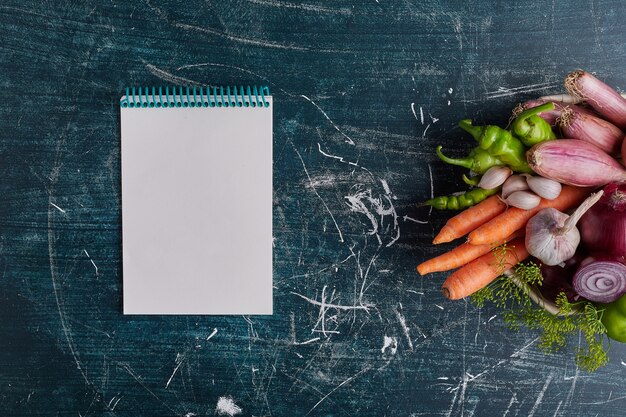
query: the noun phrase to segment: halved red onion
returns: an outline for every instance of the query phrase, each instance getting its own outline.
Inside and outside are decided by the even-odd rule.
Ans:
[[[580,296],[592,301],[602,303],[609,303],[617,299],[626,293],[626,265],[616,260],[595,260],[588,263],[583,262],[581,267],[577,270],[573,278],[573,286],[575,290]]]

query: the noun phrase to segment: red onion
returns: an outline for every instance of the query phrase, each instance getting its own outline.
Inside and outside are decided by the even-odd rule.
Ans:
[[[588,211],[584,214],[579,223],[582,243],[592,252],[601,252],[608,255],[626,256],[626,184],[610,183],[604,187],[604,194],[600,200]]]
[[[532,170],[544,177],[556,180],[562,183],[582,187],[601,186],[613,181],[626,181],[626,171],[623,166],[610,156],[596,146],[578,139],[557,139],[559,140],[546,141],[533,146],[527,153],[527,160]]]
[[[618,155],[620,151],[624,135],[620,128],[605,120],[590,114],[581,113],[580,111],[576,111],[569,107],[567,107],[562,110],[561,116],[556,120],[564,135],[569,138],[578,139],[588,142],[598,147],[609,154]]]
[[[550,266],[541,263],[541,272],[543,277],[543,281],[540,290],[543,297],[555,303],[557,297],[561,292],[565,293],[571,303],[579,300],[580,298],[573,288],[572,283],[572,278],[578,267],[583,256],[578,253],[576,255],[560,265]]]
[[[582,262],[580,267],[573,276],[573,286],[575,290],[580,296],[592,301],[602,303],[610,303],[626,293],[626,265],[615,259],[605,259],[597,260],[593,258]]]
[[[622,164],[626,164],[626,137],[625,137],[622,142],[621,153],[622,160]]]
[[[611,122],[621,128],[626,128],[626,100],[612,88],[589,73],[582,70],[570,72],[565,79],[565,86],[569,93],[582,98],[588,102],[598,113]]]

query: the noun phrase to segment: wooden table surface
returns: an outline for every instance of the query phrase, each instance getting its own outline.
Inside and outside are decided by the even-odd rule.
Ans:
[[[0,411],[3,416],[188,416],[221,415],[270,416],[619,416],[626,407],[626,345],[613,344],[610,364],[591,375],[575,367],[576,336],[562,353],[545,356],[538,348],[538,333],[508,330],[494,306],[479,309],[465,301],[448,302],[439,294],[443,274],[420,278],[414,269],[418,262],[443,250],[428,243],[447,216],[418,206],[425,198],[462,189],[461,170],[439,163],[433,150],[439,143],[456,155],[471,149],[471,141],[455,127],[458,120],[469,116],[480,122],[505,123],[514,104],[541,94],[560,92],[564,74],[577,67],[593,71],[615,87],[626,87],[625,9],[619,0],[507,2],[349,0],[328,2],[319,0],[148,1],[4,1],[0,7]],[[119,98],[126,85],[203,85],[208,84],[269,84],[274,98],[274,316],[233,316],[124,317],[122,313]]]

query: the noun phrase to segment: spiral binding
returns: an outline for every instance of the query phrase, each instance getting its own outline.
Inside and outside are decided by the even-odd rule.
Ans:
[[[269,107],[270,105],[266,98],[270,94],[268,86],[240,86],[212,87],[182,86],[160,87],[126,87],[125,94],[120,101],[120,107],[125,108],[171,108],[202,107],[206,108],[221,107]]]

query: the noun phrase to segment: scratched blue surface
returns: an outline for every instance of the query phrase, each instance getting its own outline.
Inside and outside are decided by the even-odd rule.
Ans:
[[[618,0],[510,2],[412,1],[306,1],[261,0],[166,2],[40,2],[3,0],[0,11],[0,413],[4,416],[192,416],[215,415],[276,416],[618,416],[626,408],[626,348],[613,344],[610,364],[591,376],[579,370],[572,363],[576,337],[564,352],[546,357],[538,350],[536,333],[508,331],[493,306],[480,310],[465,302],[447,302],[438,293],[444,275],[419,278],[414,265],[439,250],[428,244],[446,217],[416,206],[429,196],[461,189],[460,171],[437,162],[433,150],[438,143],[459,154],[472,145],[454,126],[463,116],[494,123],[505,122],[514,103],[539,95],[561,91],[561,78],[578,66],[597,73],[614,86],[626,88],[625,10]],[[120,148],[118,99],[125,85],[187,85],[268,83],[275,97],[274,170],[274,256],[275,314],[271,317],[123,317],[121,311]]]

